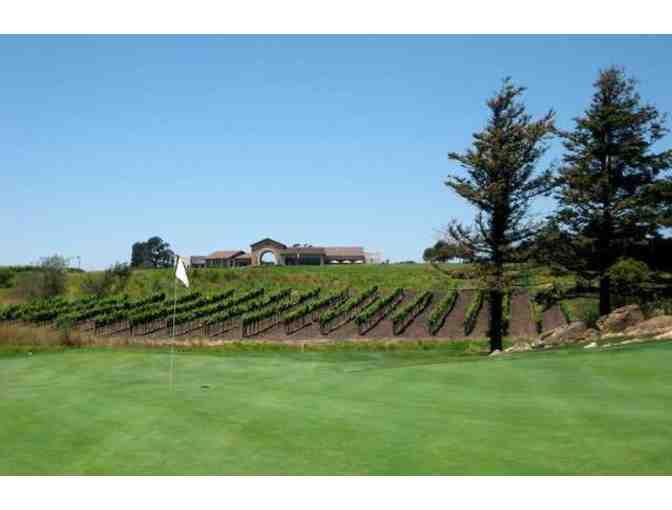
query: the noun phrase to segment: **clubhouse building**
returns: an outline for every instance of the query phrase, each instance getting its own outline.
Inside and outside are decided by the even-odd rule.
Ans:
[[[250,253],[240,250],[224,250],[216,251],[207,256],[192,256],[190,260],[191,267],[231,267],[256,266],[268,264],[285,265],[314,265],[337,264],[363,264],[369,261],[363,247],[356,246],[334,247],[326,247],[296,244],[289,246],[269,238],[266,238],[250,245]]]

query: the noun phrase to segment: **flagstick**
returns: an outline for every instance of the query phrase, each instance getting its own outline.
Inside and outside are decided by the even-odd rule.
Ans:
[[[171,392],[173,389],[173,383],[174,361],[174,352],[175,330],[176,301],[177,274],[175,275],[174,284],[174,304],[172,326],[171,353],[170,354],[170,386]],[[179,264],[179,256],[176,263]]]

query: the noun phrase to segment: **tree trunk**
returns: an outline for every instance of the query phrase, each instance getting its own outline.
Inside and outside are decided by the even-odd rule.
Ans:
[[[608,315],[611,311],[610,287],[610,283],[609,276],[603,274],[600,278],[599,285],[599,310],[600,316]]]
[[[489,293],[489,307],[490,315],[489,326],[490,348],[490,352],[497,350],[502,350],[502,315],[503,311],[502,306],[503,293],[499,290],[491,290]]]
[[[611,312],[611,296],[610,283],[608,273],[610,267],[613,261],[612,248],[609,237],[603,236],[600,240],[598,245],[599,253],[599,310],[600,316],[606,315]],[[603,229],[608,232],[607,228]]]

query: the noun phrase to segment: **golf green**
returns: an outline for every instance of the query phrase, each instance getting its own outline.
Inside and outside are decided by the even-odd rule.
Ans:
[[[177,353],[174,389],[169,386],[170,355],[167,351],[87,349],[0,358],[0,474],[672,474],[672,344],[642,344],[610,350],[591,351],[577,349],[488,358],[452,356],[441,351],[295,353]]]

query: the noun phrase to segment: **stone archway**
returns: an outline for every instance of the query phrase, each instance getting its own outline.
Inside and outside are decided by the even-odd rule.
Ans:
[[[273,240],[269,238],[265,238],[258,242],[251,244],[250,248],[251,252],[252,262],[253,265],[262,265],[262,258],[266,253],[270,252],[275,260],[275,265],[284,265],[285,262],[283,256],[281,255],[281,251],[287,249],[286,245]],[[265,262],[265,258],[263,262]]]
[[[259,265],[279,265],[279,256],[274,250],[270,249],[261,250],[258,256],[258,261]]]

